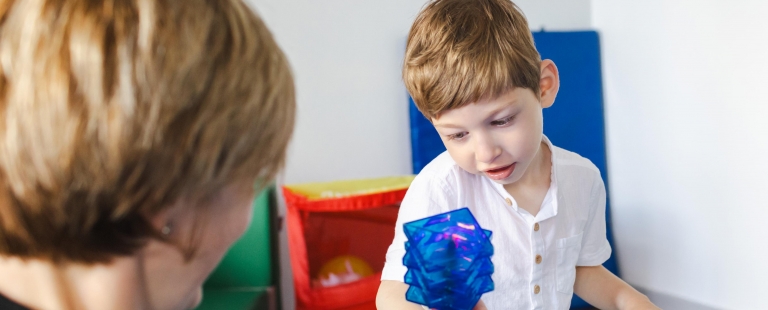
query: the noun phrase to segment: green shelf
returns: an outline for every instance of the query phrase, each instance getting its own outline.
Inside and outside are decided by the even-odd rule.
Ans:
[[[254,211],[251,224],[242,237],[231,248],[203,286],[204,293],[202,303],[196,308],[200,310],[237,309],[267,309],[268,290],[277,286],[274,280],[276,271],[273,266],[271,214],[270,204],[273,203],[274,186],[270,186],[257,196],[253,204]]]

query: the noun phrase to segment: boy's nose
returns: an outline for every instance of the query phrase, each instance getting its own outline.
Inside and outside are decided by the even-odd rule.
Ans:
[[[477,162],[488,164],[492,163],[501,153],[501,150],[495,142],[489,137],[479,137],[474,141],[476,141],[475,150],[475,158]]]

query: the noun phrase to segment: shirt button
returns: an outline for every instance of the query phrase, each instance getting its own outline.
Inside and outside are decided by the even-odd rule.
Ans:
[[[540,255],[536,255],[535,260],[536,264],[540,264],[542,261],[542,256]]]
[[[539,285],[535,285],[534,288],[534,294],[539,294],[540,292],[540,287]]]
[[[512,206],[512,200],[509,198],[505,198],[505,201],[508,206]]]
[[[539,231],[540,228],[539,223],[535,223],[534,228],[533,227],[534,231]]]

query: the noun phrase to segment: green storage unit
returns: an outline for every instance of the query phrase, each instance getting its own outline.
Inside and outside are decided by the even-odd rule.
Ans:
[[[238,309],[279,309],[279,295],[277,291],[279,272],[277,265],[277,232],[275,223],[276,215],[275,193],[274,186],[270,186],[257,196],[253,204],[254,210],[251,225],[241,238],[233,246],[225,256],[220,264],[207,280],[203,288],[204,293],[202,303],[197,309],[201,310]]]

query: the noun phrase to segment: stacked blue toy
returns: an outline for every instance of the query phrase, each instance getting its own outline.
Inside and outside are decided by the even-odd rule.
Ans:
[[[490,239],[492,232],[481,228],[467,207],[404,224],[403,228],[408,240],[405,245],[406,253],[402,261],[408,270],[403,281],[410,285],[406,295],[407,300],[433,309],[446,310],[470,310],[477,304],[481,295],[494,289],[494,284],[491,278],[494,268],[491,259],[494,251]]]

